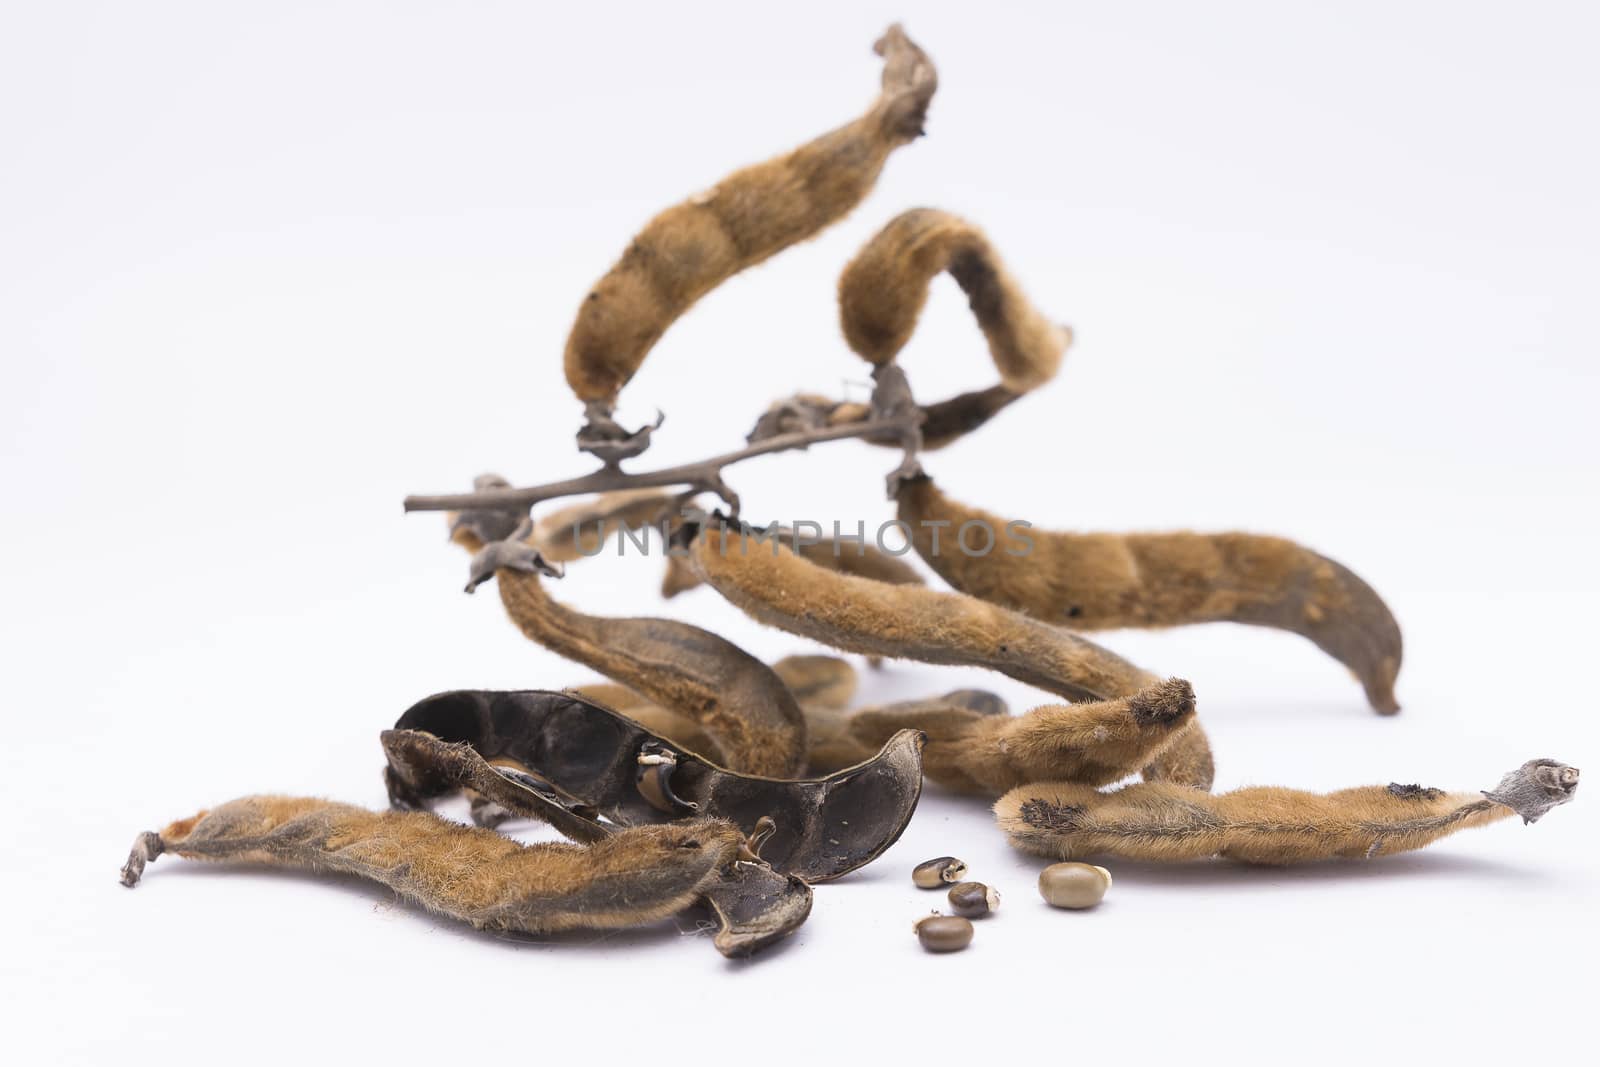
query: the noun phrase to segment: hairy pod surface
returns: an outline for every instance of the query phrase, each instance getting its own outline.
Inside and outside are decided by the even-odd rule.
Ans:
[[[938,450],[979,428],[1021,396],[1001,384],[965,393],[940,402],[918,405],[921,418],[921,451]],[[837,401],[813,394],[799,394],[771,404],[746,437],[751,445],[779,435],[868,422],[874,415],[871,405],[857,402]],[[897,433],[866,434],[859,439],[871,444],[902,448],[902,436]]]
[[[786,544],[800,556],[821,567],[847,574],[852,574],[895,585],[924,585],[926,580],[915,568],[892,554],[864,540],[820,536],[814,539],[798,537],[793,529],[774,532],[764,531],[762,537]],[[703,583],[686,557],[673,555],[669,558],[661,589],[662,596],[668,599]]]
[[[1484,825],[1519,813],[1529,823],[1573,797],[1579,778],[1577,769],[1549,760],[1533,760],[1507,774],[1493,791],[1452,793],[1416,785],[1365,786],[1321,795],[1279,787],[1251,787],[1216,796],[1168,783],[1141,782],[1106,794],[1072,783],[1033,783],[1009,792],[994,805],[999,825],[1013,845],[1028,852],[1067,860],[1106,854],[1151,861],[1187,861],[1219,857],[1251,863],[1277,865],[1337,858],[1366,858],[1418,849],[1459,830]]]
[[[1070,331],[1046,318],[1031,304],[984,234],[969,222],[937,209],[914,209],[894,218],[864,246],[843,272],[839,285],[841,323],[848,345],[871,364],[882,365],[892,361],[910,339],[927,300],[929,286],[936,275],[947,270],[964,291],[986,339],[1003,388],[1013,394],[1023,394],[1053,379],[1071,339]]]
[[[807,770],[811,775],[836,770],[868,760],[882,747],[882,742],[866,747],[849,736],[849,718],[845,713],[858,682],[855,669],[843,658],[823,655],[794,655],[777,660],[770,665],[800,705],[806,721],[808,745]],[[649,731],[710,759],[726,764],[714,739],[692,720],[654,704],[640,694],[616,683],[600,683],[573,687],[571,691],[626,715]]]
[[[1402,636],[1393,615],[1375,591],[1348,568],[1284,538],[1238,533],[1204,534],[1185,532],[1150,534],[1068,533],[1028,529],[1029,550],[1023,555],[997,551],[970,557],[955,544],[956,532],[969,523],[984,524],[991,532],[1008,528],[1000,516],[954,502],[925,477],[903,481],[898,497],[898,518],[910,528],[917,553],[955,589],[1045,621],[1079,629],[1159,627],[1223,621],[1271,627],[1301,634],[1354,673],[1375,710],[1387,714],[1399,710],[1392,691],[1402,657]]]
[[[892,716],[908,724],[903,728],[921,730],[932,738],[952,719],[964,722],[975,716],[1004,716],[1010,714],[1007,705],[996,693],[978,689],[961,689],[930,697],[859,709],[853,712],[806,706],[810,755],[809,766],[815,773],[861,761],[881,746],[883,741],[876,738],[892,736],[894,730],[882,731]],[[941,776],[928,774],[925,748],[924,773],[937,782]]]
[[[780,544],[764,543],[727,524],[704,525],[692,542],[690,559],[700,575],[723,596],[757,620],[847,651],[940,664],[986,667],[1076,702],[1096,702],[1132,696],[1162,680],[1103,648],[1065,630],[964,594],[935,591],[915,586],[896,586],[818,568]],[[1208,789],[1213,771],[1209,746],[1197,721],[1176,733],[1147,774]]]
[[[493,766],[466,743],[452,743],[418,730],[389,730],[380,737],[389,764],[384,771],[392,802],[402,809],[421,810],[423,793],[462,788],[472,795],[474,821],[479,821],[487,807],[504,817],[523,816],[545,821],[571,840],[592,844],[618,834],[618,829],[595,819],[596,812],[561,796],[553,787],[525,772]],[[726,957],[745,957],[793,932],[808,916],[813,902],[810,887],[795,875],[778,872],[751,854],[755,833],[765,833],[759,823],[735,862],[722,868],[716,881],[703,889],[702,900],[718,921],[713,945]]]
[[[703,580],[756,620],[847,651],[940,664],[987,667],[1072,700],[1095,700],[1137,690],[1158,680],[1115,654],[1070,633],[963,594],[934,591],[918,586],[898,586],[820,568],[782,545],[725,524],[704,525],[692,543],[690,559]]]
[[[850,733],[864,748],[877,746],[899,729],[918,729],[929,735],[923,756],[924,775],[940,785],[961,792],[994,797],[1027,782],[1066,780],[1091,786],[1112,783],[1147,766],[1176,736],[1191,726],[1195,711],[1194,692],[1187,681],[1172,679],[1144,688],[1132,697],[1068,705],[1046,705],[1019,716],[989,714],[936,699],[864,710],[850,717]]]
[[[660,529],[663,522],[673,517],[686,500],[683,495],[655,490],[624,490],[608,493],[549,513],[536,522],[531,542],[547,562],[564,563],[599,554],[608,539],[621,530]]]
[[[407,899],[482,929],[545,933],[574,929],[613,929],[657,921],[693,905],[737,859],[745,837],[730,821],[705,818],[617,832],[591,844],[543,843],[526,846],[491,831],[450,822],[427,812],[377,812],[320,799],[253,795],[232,801],[138,838],[121,878],[129,887],[138,883],[146,863],[166,851],[198,860],[228,860],[357,875],[388,886]]]
[[[874,46],[884,61],[881,94],[864,116],[775,159],[737,171],[712,188],[662,212],[637,235],[619,261],[586,296],[567,342],[563,364],[568,383],[580,400],[610,405],[664,331],[701,297],[729,277],[814,234],[843,217],[868,194],[892,151],[922,135],[927,109],[938,83],[932,61],[895,25]]]
[[[547,594],[539,573],[543,558],[530,546],[501,542],[479,548],[474,565],[475,580],[486,554],[494,553],[496,583],[507,613],[527,637],[565,657],[585,665],[703,726],[731,770],[783,778],[802,772],[806,758],[805,717],[788,689],[770,668],[729,641],[690,624],[660,618],[605,618],[587,615],[560,604]],[[456,539],[472,550],[475,541],[457,530]]]
[[[628,718],[574,694],[534,691],[453,691],[430,697],[413,706],[397,722],[393,733],[412,731],[470,747],[482,760],[523,770],[563,806],[628,827],[702,816],[724,817],[753,835],[767,818],[774,824],[760,853],[776,870],[813,882],[836,878],[871,861],[896,841],[913,814],[921,791],[921,735],[911,730],[896,735],[870,760],[823,778],[784,780],[733,773],[648,731]],[[384,735],[390,761],[385,776],[392,804],[419,808],[472,782],[393,758],[395,741]]]

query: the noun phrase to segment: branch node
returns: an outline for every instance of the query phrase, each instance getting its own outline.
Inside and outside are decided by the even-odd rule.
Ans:
[[[539,550],[527,542],[533,531],[531,519],[524,519],[510,537],[487,544],[474,555],[469,565],[469,578],[464,591],[470,594],[480,585],[492,578],[499,569],[504,568],[559,578],[564,575],[564,569],[545,560]]]

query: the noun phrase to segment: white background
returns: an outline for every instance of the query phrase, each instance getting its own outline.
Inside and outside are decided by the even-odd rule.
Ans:
[[[134,893],[114,877],[133,834],[239,794],[276,790],[381,805],[377,733],[419,696],[452,687],[561,687],[594,677],[526,643],[505,620],[494,591],[461,596],[466,563],[433,515],[401,517],[405,492],[454,490],[487,468],[525,484],[582,473],[559,355],[577,301],[653,211],[858,114],[875,94],[874,36],[901,16],[942,74],[925,139],[894,155],[874,195],[840,226],[717,290],[669,333],[624,396],[627,422],[668,413],[648,467],[734,448],[769,399],[803,388],[864,396],[865,369],[837,338],[834,279],[855,248],[900,209],[939,205],[982,223],[1035,299],[1079,333],[1060,378],[927,466],[956,498],[1058,529],[1238,528],[1291,535],[1353,566],[1387,596],[1407,634],[1398,718],[1375,717],[1345,672],[1297,636],[1226,626],[1106,637],[1119,652],[1196,683],[1224,789],[1255,782],[1326,788],[1398,780],[1473,790],[1532,756],[1596,763],[1594,691],[1597,207],[1595,15],[1581,3],[610,5],[7,3],[0,31],[0,413],[4,427],[5,870],[4,1009],[10,1062],[385,1057],[566,1062],[591,1055],[827,1061],[851,1050],[989,1064],[1021,1055],[1148,1062],[1589,1057],[1599,798],[1585,795],[1532,828],[1508,821],[1403,858],[1285,870],[1116,864],[1114,893],[1094,914],[1050,912],[1031,886],[1039,863],[1008,850],[982,804],[930,791],[902,843],[864,872],[818,890],[813,918],[781,952],[736,965],[674,928],[522,944],[459,929],[363,884],[160,861]],[[887,518],[880,482],[894,455],[848,442],[731,470],[752,520]],[[749,622],[705,589],[662,606],[656,559],[576,566],[559,593],[594,613],[665,613],[711,627],[766,657],[808,646]],[[913,862],[950,851],[1007,897],[965,954],[924,956],[909,925],[934,902],[908,885]],[[978,332],[944,278],[903,361],[927,400],[993,380]],[[901,665],[864,677],[864,701],[984,684],[1023,709],[1045,698],[997,676]]]

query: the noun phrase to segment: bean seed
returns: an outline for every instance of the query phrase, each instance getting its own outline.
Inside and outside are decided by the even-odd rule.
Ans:
[[[962,861],[953,857],[946,856],[929,860],[917,865],[912,872],[912,880],[917,887],[925,889],[936,889],[946,885],[960,881],[966,873],[967,865]]]
[[[1055,907],[1071,909],[1083,909],[1095,906],[1103,899],[1112,882],[1111,874],[1105,868],[1078,862],[1065,862],[1046,867],[1039,876],[1039,890],[1046,902]]]
[[[957,916],[945,916],[936,912],[914,923],[914,929],[924,949],[931,952],[954,952],[966,948],[972,940],[974,931],[973,925],[968,919]]]
[[[948,893],[948,899],[953,910],[957,916],[971,919],[988,916],[999,907],[1001,898],[997,891],[979,882],[967,881],[953,886]]]

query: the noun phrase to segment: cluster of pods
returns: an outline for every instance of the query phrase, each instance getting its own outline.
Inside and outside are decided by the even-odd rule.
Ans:
[[[381,735],[391,810],[376,812],[313,798],[246,796],[137,838],[122,877],[131,886],[161,853],[357,873],[479,928],[535,933],[647,924],[695,907],[710,911],[718,951],[741,957],[783,938],[808,918],[813,885],[848,874],[885,852],[913,816],[925,777],[946,789],[991,799],[1000,829],[1017,848],[1056,860],[1110,856],[1169,862],[1221,857],[1260,864],[1378,856],[1422,847],[1454,831],[1519,814],[1529,823],[1574,795],[1578,770],[1548,759],[1525,762],[1482,793],[1390,783],[1319,794],[1265,786],[1212,795],[1213,758],[1190,683],[1150,672],[1084,638],[1078,631],[1232,621],[1300,633],[1353,672],[1376,711],[1393,714],[1402,635],[1384,601],[1351,570],[1290,540],[1239,533],[1094,534],[1030,531],[1028,553],[950,551],[956,530],[1006,531],[1004,519],[946,497],[919,458],[974,431],[1056,374],[1072,335],[1034,307],[980,229],[942,210],[915,209],[890,220],[846,266],[838,286],[844,340],[873,369],[874,390],[866,403],[805,394],[778,400],[757,421],[743,449],[699,463],[643,473],[623,470],[661,424],[628,431],[614,416],[619,395],[667,328],[715,285],[842,218],[867,195],[891,155],[920,136],[938,81],[930,58],[896,25],[875,44],[883,63],[881,92],[862,116],[779,157],[739,171],[652,219],[583,301],[565,349],[565,377],[585,411],[577,446],[602,464],[590,475],[524,490],[486,474],[471,493],[408,499],[408,510],[449,511],[451,538],[472,554],[468,591],[493,578],[509,618],[533,641],[611,680],[567,691],[455,691],[424,698]],[[678,620],[594,617],[552,598],[548,582],[608,539],[648,529],[670,544],[663,596],[705,584],[757,621],[853,654],[988,668],[1060,698],[1017,716],[987,691],[962,690],[852,711],[856,671],[841,657],[805,654],[766,664],[719,635]],[[921,571],[882,549],[745,523],[723,469],[754,456],[850,437],[901,451],[886,484],[912,548],[950,590],[928,588]],[[947,272],[967,295],[999,378],[994,387],[920,404],[898,362],[938,274]],[[514,817],[545,821],[571,843],[519,844],[496,830]],[[429,804],[456,792],[468,796],[474,827],[435,816]],[[534,521],[530,512],[545,500],[589,497]],[[701,496],[719,497],[726,510],[703,511]]]

